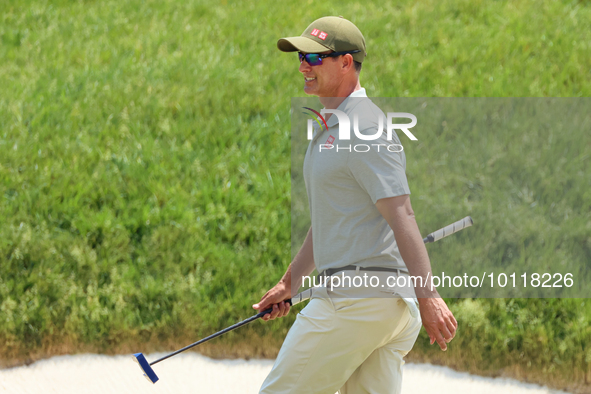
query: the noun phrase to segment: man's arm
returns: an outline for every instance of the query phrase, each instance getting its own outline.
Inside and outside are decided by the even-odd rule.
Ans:
[[[310,274],[315,268],[313,256],[312,235],[312,229],[310,228],[302,246],[279,283],[272,288],[264,295],[259,303],[253,305],[254,309],[262,311],[273,305],[273,312],[265,315],[261,318],[266,321],[287,315],[290,309],[290,305],[284,301],[292,296],[291,287],[297,290],[301,285],[302,277]]]
[[[377,200],[375,205],[392,229],[401,255],[411,276],[421,276],[425,284],[428,276],[432,277],[430,261],[411,206],[409,194]],[[447,350],[447,342],[451,341],[455,335],[457,327],[457,322],[445,303],[438,294],[437,290],[427,286],[416,286],[415,290],[420,306],[422,322],[431,340],[432,345],[436,340],[443,351]]]

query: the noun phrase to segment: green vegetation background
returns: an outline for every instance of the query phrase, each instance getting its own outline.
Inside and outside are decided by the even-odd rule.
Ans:
[[[313,19],[326,15],[343,15],[357,24],[366,36],[369,54],[360,78],[371,97],[459,97],[590,96],[591,87],[591,4],[587,1],[512,1],[340,2],[249,3],[163,0],[157,1],[10,1],[0,4],[0,332],[0,354],[4,366],[66,352],[89,351],[116,353],[173,349],[253,314],[249,306],[280,278],[290,260],[290,99],[304,94],[295,56],[276,51],[276,38],[300,33]],[[591,302],[584,299],[450,299],[450,305],[461,326],[447,354],[430,347],[423,331],[410,357],[495,376],[506,375],[587,392],[591,378]],[[525,258],[524,242],[538,242],[561,260],[578,259],[587,268],[591,260],[589,130],[571,130],[578,144],[547,152],[550,160],[560,163],[562,172],[516,174],[507,168],[498,182],[507,182],[508,195],[482,194],[481,206],[490,206],[490,199],[509,200],[523,220],[507,231],[502,218],[478,230],[478,236],[509,247],[508,260]],[[274,356],[293,319],[294,315],[272,323],[257,322],[202,348],[203,353],[219,356]],[[471,186],[484,189],[491,180],[484,169],[475,169],[463,186],[437,201],[414,199],[413,204],[422,229],[457,213],[457,201],[464,201]],[[429,196],[436,170],[418,159],[412,172],[416,194]],[[438,256],[450,260],[459,255],[467,236],[447,241]],[[519,138],[540,141],[526,132]],[[499,135],[499,141],[508,141],[516,136]],[[535,183],[542,175],[548,184]]]

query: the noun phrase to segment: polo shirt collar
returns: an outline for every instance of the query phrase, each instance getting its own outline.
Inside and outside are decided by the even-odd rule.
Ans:
[[[367,98],[366,91],[363,87],[361,89],[354,91],[341,103],[337,109],[341,111],[346,112],[346,108],[348,104],[349,98],[360,97]],[[327,125],[329,128],[335,126],[338,122],[338,117],[332,114],[327,122]]]

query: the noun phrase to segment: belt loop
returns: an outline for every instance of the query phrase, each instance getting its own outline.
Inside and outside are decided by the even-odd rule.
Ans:
[[[360,271],[360,267],[358,265],[356,268],[356,276],[358,276]]]
[[[322,280],[325,280],[325,275],[326,271],[323,271],[318,274],[318,281],[322,288],[323,287],[325,286],[325,282]]]

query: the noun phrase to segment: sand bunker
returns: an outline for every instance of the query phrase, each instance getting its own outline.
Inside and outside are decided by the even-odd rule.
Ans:
[[[140,369],[131,356],[113,356],[91,355],[61,356],[37,362],[28,366],[0,370],[0,392],[14,394],[28,393],[93,394],[115,393],[130,394],[168,393],[173,394],[183,393],[234,394],[256,393],[273,364],[273,360],[213,360],[195,353],[180,354],[153,367],[160,379],[154,386],[143,377]],[[463,373],[456,372],[447,368],[423,364],[407,364],[404,371],[403,394],[422,394],[428,392],[436,392],[440,394],[461,394],[465,393],[492,394],[540,394],[559,393],[540,386],[521,383],[514,380],[485,378]],[[165,354],[152,354],[146,356],[149,361],[157,359]]]

